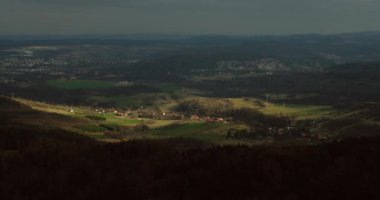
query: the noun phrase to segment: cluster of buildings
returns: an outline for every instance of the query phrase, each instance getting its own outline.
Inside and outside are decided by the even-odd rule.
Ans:
[[[69,64],[69,62],[63,60],[55,59],[36,58],[34,57],[10,57],[0,60],[0,65],[4,66],[5,67],[30,67],[49,66],[65,66]]]
[[[285,71],[289,70],[289,68],[279,61],[275,59],[259,59],[261,60],[247,61],[232,60],[226,61],[221,61],[217,63],[217,71],[222,72],[248,72],[252,74],[254,74],[261,71],[270,72],[281,71]]]
[[[206,122],[211,123],[223,123],[228,121],[227,119],[220,117],[211,117],[207,116],[205,117],[201,117],[197,115],[191,115],[190,119],[193,120],[197,120]]]

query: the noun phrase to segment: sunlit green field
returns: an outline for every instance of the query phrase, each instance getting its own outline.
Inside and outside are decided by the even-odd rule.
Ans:
[[[158,128],[152,129],[147,133],[147,136],[153,138],[171,138],[176,137],[196,139],[207,142],[215,143],[219,143],[227,139],[227,131],[231,128],[237,128],[235,129],[243,128],[247,128],[243,125],[238,125],[230,123],[215,123],[195,122],[190,123],[176,123]]]
[[[324,117],[329,116],[333,111],[332,107],[328,106],[324,106],[302,105],[298,105],[276,104],[268,104],[268,102],[264,108],[257,109],[260,111],[264,113],[264,114],[273,115],[282,115],[292,117],[294,117],[298,119],[312,119]]]
[[[115,130],[121,130],[141,124],[145,124],[149,126],[150,130],[143,134],[137,135],[124,135],[125,139],[154,138],[154,139],[179,137],[195,139],[213,143],[228,144],[234,143],[238,144],[242,141],[227,140],[227,133],[230,128],[239,129],[249,129],[246,125],[231,123],[208,123],[188,119],[182,120],[168,120],[136,118],[125,116],[118,116],[113,112],[99,113],[95,108],[87,107],[55,105],[40,102],[17,99],[22,103],[32,106],[35,109],[51,113],[58,113],[78,119],[78,124],[72,125],[66,124],[64,128],[71,131],[74,130],[78,132],[100,140],[112,139],[105,135],[104,132],[112,130],[112,127],[116,127]],[[267,115],[279,115],[291,117],[298,119],[317,119],[323,117],[333,117],[334,109],[328,106],[297,105],[293,105],[270,103],[262,100],[251,98],[217,98],[196,97],[200,102],[206,105],[213,105],[213,103],[228,102],[233,109],[245,108],[256,109]],[[182,100],[175,101],[164,95],[156,94],[142,94],[140,95],[130,96],[108,97],[124,105],[132,103],[142,104],[145,99],[155,97],[152,101],[153,106],[143,108],[149,112],[167,112],[174,111],[174,109]],[[254,141],[243,141],[249,143]],[[90,116],[96,117],[93,120]],[[103,120],[96,120],[97,117]],[[70,108],[74,112],[69,112]],[[187,97],[186,100],[193,97]]]
[[[140,124],[144,122],[144,120],[134,119],[133,119],[126,117],[119,117],[114,114],[110,113],[106,113],[108,114],[102,114],[98,116],[104,117],[106,118],[106,122],[110,124],[121,125],[133,125]]]

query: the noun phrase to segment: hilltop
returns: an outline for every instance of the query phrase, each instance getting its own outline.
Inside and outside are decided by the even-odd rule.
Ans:
[[[365,103],[347,107],[309,106],[292,105],[271,103],[256,99],[246,98],[229,98],[223,99],[201,98],[188,98],[170,103],[162,102],[153,107],[135,110],[111,109],[95,107],[75,106],[52,104],[18,98],[12,99],[5,97],[0,97],[0,111],[3,131],[14,129],[33,130],[33,129],[46,131],[59,130],[88,137],[105,142],[117,142],[133,140],[181,138],[194,139],[213,145],[238,144],[245,144],[250,145],[274,143],[287,144],[314,144],[322,142],[329,142],[339,139],[378,135],[380,128],[378,116],[378,103]]]

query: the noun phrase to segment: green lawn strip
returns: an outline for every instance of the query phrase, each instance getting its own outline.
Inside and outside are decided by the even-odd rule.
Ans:
[[[160,91],[164,93],[168,93],[170,94],[182,89],[182,87],[176,84],[166,83],[160,83],[162,84],[157,84],[155,87],[160,90]]]
[[[184,124],[175,124],[167,126],[161,128],[153,129],[148,132],[148,135],[164,137],[180,137],[197,139],[205,141],[215,141],[220,140],[226,137],[225,135],[218,134],[207,132],[213,129],[223,126],[223,124],[211,123],[186,123]]]
[[[140,124],[144,122],[144,120],[135,119],[131,119],[126,117],[121,117],[115,116],[115,115],[111,113],[107,113],[107,114],[98,115],[106,118],[106,122],[111,124],[120,125],[135,125]]]
[[[116,87],[114,83],[110,81],[89,80],[48,80],[47,83],[47,85],[60,89],[70,90],[83,89],[105,89],[109,88]]]
[[[149,87],[154,88],[160,91],[161,93],[172,94],[182,89],[183,89],[183,87],[177,84],[171,83],[153,82],[141,82],[140,85]]]

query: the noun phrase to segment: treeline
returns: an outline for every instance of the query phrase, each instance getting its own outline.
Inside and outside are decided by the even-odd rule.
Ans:
[[[241,108],[243,109],[231,110],[224,113],[224,114],[232,119],[236,122],[244,123],[250,127],[250,129],[230,129],[227,134],[227,137],[231,138],[250,139],[263,139],[268,138],[276,140],[290,139],[292,138],[317,139],[316,136],[312,135],[310,130],[315,127],[324,119],[314,120],[296,120],[292,118],[283,116],[275,116],[265,115],[259,111],[252,109]]]
[[[185,113],[189,116],[194,115],[198,115],[202,117],[215,117],[222,118],[227,121],[237,122],[246,124],[250,129],[233,129],[228,130],[227,135],[228,138],[248,139],[262,139],[269,138],[277,140],[288,139],[292,138],[319,139],[312,135],[310,130],[315,127],[324,119],[314,120],[296,120],[290,117],[265,115],[261,112],[255,109],[246,108],[234,109],[232,107],[227,101],[223,104],[214,101],[206,105],[197,100],[191,100],[180,103],[177,108],[177,111]]]
[[[244,146],[229,146],[207,147],[195,141],[180,139],[173,140],[133,141],[125,143],[111,144],[98,143],[81,137],[59,131],[42,132],[34,130],[19,130],[15,128],[0,132],[0,197],[7,200],[26,199],[192,199],[360,199],[379,199],[378,182],[380,175],[380,138],[349,140],[318,146],[293,146],[289,147],[271,146],[250,147]]]
[[[194,100],[189,100],[179,103],[179,105],[174,109],[177,111],[185,114],[189,116],[194,115],[198,115],[204,117],[204,116],[208,116],[217,117],[223,115],[223,113],[227,111],[232,109],[232,103],[227,100],[204,100],[192,99]]]
[[[227,80],[210,80],[206,81],[189,83],[188,87],[194,88],[208,93],[210,97],[246,97],[265,98],[267,94],[288,94],[282,98],[273,98],[269,96],[271,102],[298,104],[323,105],[338,105],[344,103],[353,103],[369,101],[380,101],[380,96],[377,91],[380,86],[380,71],[379,64],[373,64],[369,66],[357,64],[358,65],[348,65],[346,71],[343,65],[330,69],[326,69],[322,72],[298,72],[267,75],[244,78],[238,78]],[[297,98],[297,95],[307,95],[302,98]],[[318,94],[309,96],[308,94]]]
[[[219,100],[203,102],[195,99],[182,102],[176,107],[176,111],[184,113],[188,116],[195,115],[202,117],[221,117],[227,119],[231,121],[241,122],[246,124],[252,127],[256,127],[260,125],[279,127],[285,127],[289,124],[292,119],[287,117],[281,116],[271,116],[265,115],[261,112],[255,109],[248,108],[244,108],[234,109],[232,103],[227,100]]]

